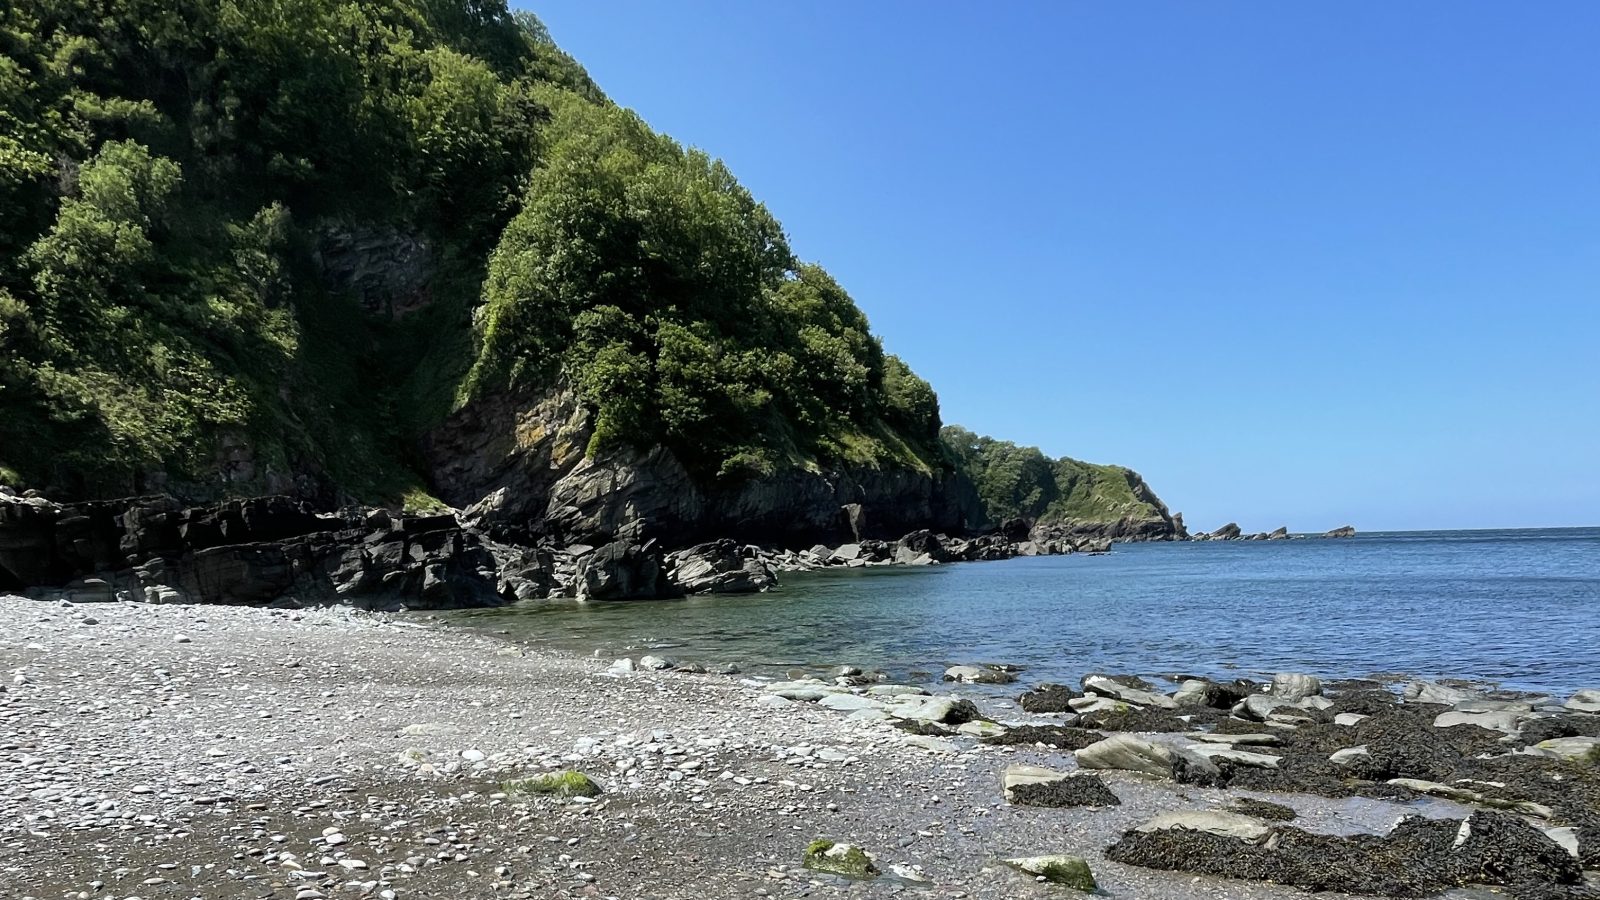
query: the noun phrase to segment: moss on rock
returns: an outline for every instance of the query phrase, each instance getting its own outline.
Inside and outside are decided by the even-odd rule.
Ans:
[[[1041,878],[1047,882],[1062,885],[1090,894],[1097,890],[1097,884],[1086,860],[1079,857],[1062,854],[1010,859],[1005,861],[1026,873]]]
[[[870,855],[860,848],[849,844],[838,843],[830,839],[817,839],[808,845],[803,856],[803,866],[808,869],[851,878],[872,878],[880,873],[874,864]]]
[[[602,793],[601,788],[588,776],[576,771],[565,770],[557,772],[510,780],[501,785],[505,793],[513,795],[527,795],[540,794],[563,797],[594,797]]]

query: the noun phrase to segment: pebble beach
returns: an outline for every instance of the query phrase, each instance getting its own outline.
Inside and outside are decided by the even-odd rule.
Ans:
[[[994,746],[959,735],[929,738],[813,703],[789,700],[742,676],[663,671],[527,648],[487,634],[337,608],[295,610],[125,603],[74,604],[0,597],[0,894],[21,898],[412,898],[1059,897],[1065,889],[1004,863],[1009,858],[1069,853],[1087,860],[1102,893],[1135,898],[1269,898],[1305,896],[1294,888],[1114,863],[1103,852],[1125,831],[1163,812],[1214,810],[1251,795],[1293,807],[1300,827],[1332,834],[1382,832],[1404,813],[1461,817],[1465,809],[1447,800],[1412,802],[1259,793],[1181,784],[1114,770],[1099,773],[1120,805],[1055,809],[1009,804],[1000,787],[1007,767],[1073,768],[1073,753],[1042,746]],[[850,879],[801,867],[804,851],[817,838],[845,842],[870,852],[881,877]],[[525,795],[507,787],[531,775],[581,771],[601,789],[595,796]],[[991,695],[984,714],[998,721],[1045,721]]]

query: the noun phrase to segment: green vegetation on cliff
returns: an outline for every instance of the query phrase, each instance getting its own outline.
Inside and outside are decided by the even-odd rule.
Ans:
[[[0,481],[45,488],[59,496],[119,495],[161,489],[195,498],[283,491],[429,505],[420,442],[460,407],[509,397],[514,407],[562,385],[577,391],[595,424],[588,452],[665,445],[700,479],[735,479],[840,465],[971,472],[993,517],[1115,518],[1148,510],[1135,476],[945,429],[934,389],[884,348],[848,294],[823,268],[796,259],[778,222],[717,160],[657,133],[606,97],[531,14],[512,13],[502,0],[17,0],[0,7]]]
[[[409,449],[456,405],[491,392],[544,389],[560,378],[578,387],[598,422],[593,449],[664,442],[702,473],[743,473],[837,461],[929,467],[937,461],[938,403],[929,386],[883,350],[858,308],[822,269],[795,261],[779,225],[714,159],[681,147],[609,101],[531,15],[511,13],[501,0],[172,0],[19,0],[0,9],[0,475],[71,494],[118,494],[162,486],[191,494],[250,493],[315,483],[329,493],[394,497],[421,484]],[[356,279],[392,277],[418,256],[417,277],[378,292],[415,294],[398,315],[391,295],[371,304]]]
[[[976,434],[958,426],[946,426],[940,435],[949,457],[972,478],[987,517],[996,522],[1014,518],[1034,519],[1043,522],[1114,522],[1125,518],[1162,519],[1168,512],[1135,471],[1119,466],[1088,463],[1067,457],[1052,460],[1036,447],[1026,447]]]

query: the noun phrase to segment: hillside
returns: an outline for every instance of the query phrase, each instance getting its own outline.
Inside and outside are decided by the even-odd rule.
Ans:
[[[847,292],[819,266],[795,258],[780,224],[717,160],[656,133],[607,97],[531,16],[494,1],[434,0],[122,3],[21,0],[0,12],[0,482],[76,499],[163,492],[191,501],[284,492],[326,507],[353,502],[429,507],[445,501],[506,536],[745,533],[789,541],[847,529],[840,507],[858,507],[848,531],[965,530],[984,519],[961,456],[945,446],[935,391],[883,346]],[[1088,468],[1040,509],[1080,516],[1121,514],[1112,479]]]
[[[1051,459],[1036,447],[1023,447],[1010,442],[979,435],[958,426],[945,426],[941,437],[957,466],[973,480],[986,518],[993,524],[1018,518],[1069,531],[1077,529],[1099,530],[1108,523],[1125,523],[1129,534],[1182,537],[1184,529],[1138,473],[1120,466],[1094,464],[1066,457]]]

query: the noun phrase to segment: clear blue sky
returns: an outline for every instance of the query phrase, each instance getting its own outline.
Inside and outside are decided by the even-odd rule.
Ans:
[[[1324,529],[1349,522],[1363,529],[1600,524],[1600,3],[1217,3],[691,2],[552,0],[531,6],[612,97],[664,132],[721,158],[784,223],[798,254],[826,266],[849,290],[886,343],[939,389],[945,421],[1061,454],[1136,467],[1191,527]]]

